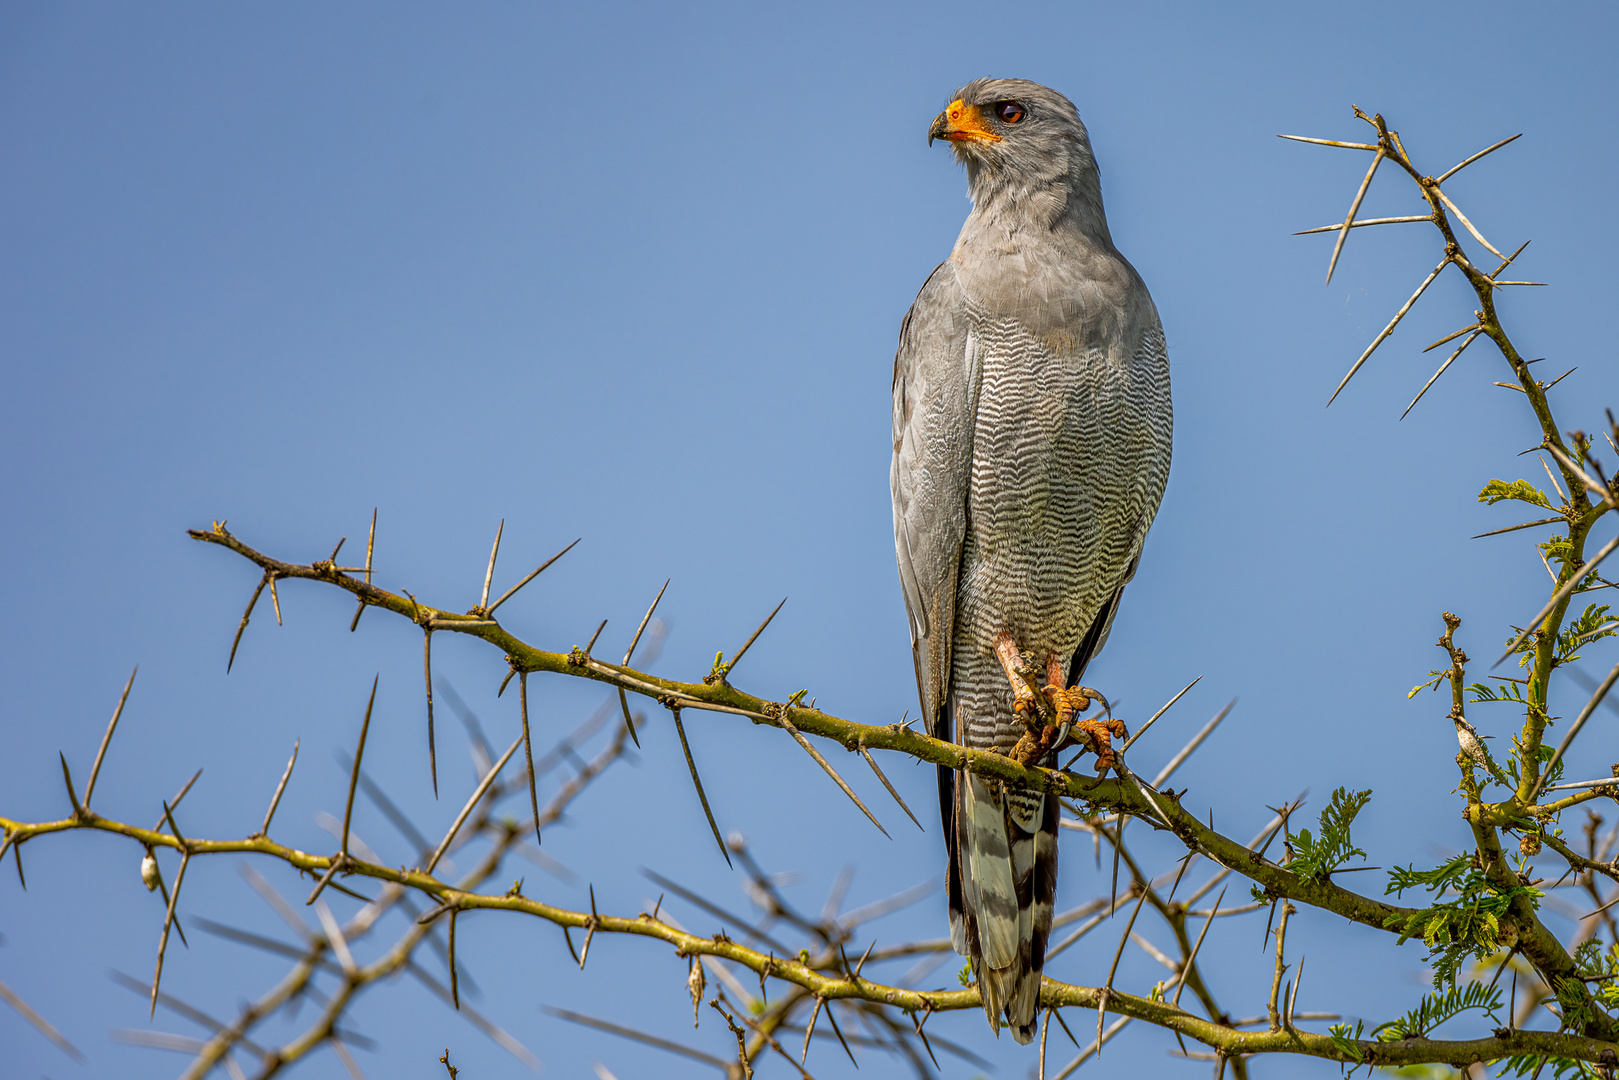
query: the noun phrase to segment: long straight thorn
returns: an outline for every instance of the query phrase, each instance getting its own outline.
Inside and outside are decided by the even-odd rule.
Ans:
[[[830,1003],[826,1009],[829,1021],[846,1054],[858,1070],[859,1066],[836,1020],[835,1013]]]
[[[0,1000],[10,1004],[16,1011],[59,1049],[79,1063],[85,1063],[86,1059],[82,1052],[62,1035],[19,996],[2,982],[0,982]]]
[[[365,579],[367,586],[371,583],[375,535],[377,516],[377,508],[374,508],[371,520],[367,546]],[[351,622],[350,632],[354,632],[366,605],[363,598],[358,603],[356,611]]]
[[[526,689],[527,672],[522,670],[519,674],[519,691],[522,737],[527,768],[527,775],[537,845],[541,842],[540,831],[540,817],[537,799],[537,784],[533,760],[531,734]]]
[[[480,599],[478,610],[483,611],[487,606],[493,572],[495,567],[503,531],[504,519],[502,519],[497,529],[497,534],[493,544]]]
[[[85,812],[75,792],[70,770],[63,753],[59,752],[66,788],[73,811],[73,817],[77,819],[85,817]]]
[[[714,837],[727,863],[728,867],[732,866],[730,855],[718,829],[706,796],[691,752],[678,707],[673,707],[671,710],[690,774],[696,788],[704,812]]]
[[[838,786],[885,836],[891,838],[875,817],[841,777],[793,724],[784,708],[777,718],[782,725],[792,736],[812,757],[835,782]]]
[[[1563,522],[1568,520],[1561,515],[1557,515],[1549,518],[1528,522],[1493,530],[1471,537],[1477,539],[1550,524]]]
[[[672,579],[667,579],[657,594],[640,623],[627,649],[622,662],[622,666],[628,666],[642,634],[649,623],[669,584]]]
[[[460,1011],[458,987],[458,975],[456,955],[456,935],[458,908],[452,908],[449,914],[448,943],[448,963],[449,969],[452,1001],[456,1011]]]
[[[603,619],[596,630],[591,637],[584,650],[585,655],[589,658],[596,643],[609,620]]]
[[[860,751],[878,778],[902,809],[918,828],[925,832],[925,829],[882,771],[867,748],[862,745]]]
[[[430,773],[434,797],[438,797],[436,770],[436,749],[432,684],[431,651],[432,630],[427,628],[424,632],[424,672],[426,689],[427,727],[430,764]]]
[[[486,614],[492,616],[494,612],[512,596],[580,542],[581,537],[568,545],[537,568],[508,590],[498,599],[488,607]]]
[[[805,1038],[801,1058],[801,1064],[807,1064],[807,1054],[818,1017],[825,999],[816,994],[814,1008],[809,1022],[806,1028]]]
[[[1522,133],[1519,133],[1502,140],[1476,153],[1457,164],[1437,178],[1435,182],[1441,184],[1450,177],[1469,165],[1498,149],[1520,138]]]
[[[733,670],[747,651],[768,626],[775,616],[785,604],[787,598],[784,597],[747,640],[744,644],[734,655],[726,666],[727,673]]]
[[[168,905],[162,930],[151,993],[150,1015],[154,1018],[170,929],[174,923],[178,899],[191,854],[189,844],[180,832],[173,818],[171,807],[165,802],[164,807],[166,819],[181,847],[182,857]]]
[[[243,614],[233,641],[227,665],[227,674],[232,669],[235,656],[244,632],[249,622],[251,614],[263,589],[272,579],[267,571],[256,587]]]
[[[1299,962],[1283,1019],[1284,1027],[1291,1028],[1293,1023],[1293,1016],[1299,989],[1302,983],[1302,975],[1304,968],[1305,958],[1301,956]]]
[[[1108,916],[1109,920],[1115,914],[1118,906],[1118,893],[1117,886],[1121,854],[1123,830],[1130,820],[1129,815],[1121,814],[1115,824],[1115,829],[1112,841],[1114,849],[1109,897],[1109,905]]]
[[[1334,391],[1327,404],[1329,406],[1374,351],[1387,339],[1427,288],[1452,261],[1452,256],[1448,253],[1426,278],[1385,327],[1355,362]]]
[[[638,750],[640,746],[635,726],[627,702],[627,695],[621,686],[618,690],[618,695],[625,724],[627,731]]]
[[[254,835],[262,837],[267,837],[272,820],[294,767],[298,754],[301,740],[295,739],[295,746],[269,805],[261,829]]]
[[[1512,255],[1505,258],[1490,276],[1492,280],[1508,267],[1529,245],[1531,241],[1527,240],[1516,249]]]
[[[1340,255],[1349,231],[1377,170],[1385,156],[1385,151],[1379,145],[1370,166],[1353,200],[1348,213],[1342,225],[1329,262],[1329,268],[1325,284],[1330,285]]]
[[[1469,335],[1462,343],[1444,362],[1413,399],[1401,415],[1401,421],[1408,414],[1437,380],[1473,341],[1483,333],[1483,329],[1473,329]]]
[[[1142,882],[1142,894],[1128,921],[1112,962],[1109,973],[1099,996],[1097,1028],[1098,1056],[1100,1052],[1106,1006],[1112,991],[1114,977],[1125,947],[1129,940],[1131,929],[1150,891],[1150,887]]]
[[[100,769],[134,682],[138,669],[137,665],[128,680],[113,714],[106,729],[95,759],[84,796],[84,808],[88,810],[93,795]]]
[[[1475,239],[1493,254],[1502,259],[1507,258],[1502,253],[1489,243],[1451,199],[1436,185],[1433,190]]]
[[[1481,324],[1475,322],[1437,340],[1422,350],[1426,353],[1463,335],[1473,331],[1482,329]]]
[[[588,954],[597,926],[598,915],[596,909],[596,904],[592,882],[589,886],[589,891],[592,913],[592,917],[587,927],[587,935],[580,952],[579,964],[582,971],[588,960]]]
[[[1164,767],[1150,785],[1155,789],[1160,788],[1176,770],[1226,718],[1235,706],[1237,699],[1233,698],[1215,717],[1211,719],[1185,747]]]
[[[495,781],[495,777],[500,776],[500,772],[510,760],[523,740],[515,738],[507,750],[478,783],[478,787],[468,799],[450,828],[432,855],[423,866],[423,870],[430,874],[439,866],[439,860],[450,850],[450,846],[464,824],[489,788]]]
[[[272,598],[273,608],[277,620],[278,626],[284,625],[282,620],[282,616],[279,602],[278,591],[276,582],[277,578],[273,573],[269,577],[269,587]]]
[[[170,811],[177,809],[186,795],[204,770],[200,767],[193,775],[181,788],[174,798],[167,804]],[[165,821],[165,817],[160,817],[153,827],[154,830],[160,829]]]
[[[345,857],[348,853],[352,813],[361,765],[374,705],[380,674],[374,680],[362,722],[362,727],[351,772],[351,779],[346,801],[342,833],[340,853]]]
[[[1354,149],[1366,151],[1377,151],[1381,149],[1378,145],[1282,134],[1276,136],[1286,140],[1333,147]]]
[[[1431,222],[1435,219],[1430,215],[1402,216],[1368,219],[1358,219],[1351,224],[1350,228],[1357,228],[1398,223],[1408,223]],[[1298,231],[1292,235],[1310,235],[1341,230],[1343,226],[1340,222],[1329,225]]]
[[[1127,751],[1145,732],[1150,727],[1200,681],[1202,677],[1201,675],[1192,681],[1161,708],[1126,741],[1122,751]]]
[[[1177,1007],[1188,976],[1191,971],[1203,942],[1218,913],[1227,887],[1223,887],[1197,940],[1192,951],[1188,956],[1177,979],[1176,993],[1172,1004]]]

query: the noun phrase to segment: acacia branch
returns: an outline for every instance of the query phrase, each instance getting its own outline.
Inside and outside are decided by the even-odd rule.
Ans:
[[[193,538],[221,546],[282,577],[320,581],[347,590],[367,604],[388,610],[426,626],[480,638],[503,650],[511,667],[521,673],[548,672],[591,680],[654,699],[669,708],[695,709],[744,717],[754,723],[798,731],[837,742],[849,751],[882,749],[1033,790],[1044,791],[1141,818],[1173,832],[1185,846],[1258,883],[1270,894],[1329,910],[1349,920],[1387,932],[1417,910],[1358,894],[1335,884],[1297,875],[1211,828],[1180,806],[1177,797],[1147,785],[1022,765],[1009,757],[936,739],[901,725],[867,725],[800,705],[770,701],[735,689],[723,678],[693,682],[664,679],[624,665],[613,665],[591,657],[577,647],[565,653],[542,650],[521,641],[493,619],[448,611],[367,583],[326,561],[305,565],[279,561],[243,543],[218,522],[209,530],[189,530]],[[33,827],[52,831],[72,826],[70,821]]]

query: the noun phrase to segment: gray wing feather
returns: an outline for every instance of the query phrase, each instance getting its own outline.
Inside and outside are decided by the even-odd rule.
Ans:
[[[893,455],[891,479],[897,561],[911,632],[921,706],[929,733],[940,738],[952,738],[944,705],[948,697],[957,584],[966,529],[977,378],[964,298],[951,263],[945,262],[930,275],[903,321],[895,362],[893,388]]]

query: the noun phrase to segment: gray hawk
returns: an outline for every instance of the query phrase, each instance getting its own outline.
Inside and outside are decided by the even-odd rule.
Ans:
[[[1068,98],[1033,81],[977,80],[961,88],[931,126],[928,140],[946,139],[966,171],[973,205],[949,258],[931,273],[902,324],[894,369],[892,491],[898,568],[910,624],[921,708],[932,736],[1050,766],[1071,725],[1082,728],[1103,772],[1115,762],[1109,738],[1123,734],[1117,721],[1072,720],[1097,694],[1078,685],[1088,661],[1102,648],[1164,490],[1170,463],[1172,419],[1168,357],[1160,319],[1144,282],[1114,246],[1105,219],[1098,170],[1085,128]],[[1003,1021],[1025,1045],[1035,1035],[1041,971],[1052,919],[1057,859],[1057,800],[941,767],[939,780],[953,948],[969,958],[986,1012],[997,1033]]]

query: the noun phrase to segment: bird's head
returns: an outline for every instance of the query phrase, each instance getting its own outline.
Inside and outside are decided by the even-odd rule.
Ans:
[[[933,120],[928,141],[949,140],[958,158],[969,165],[976,163],[1011,172],[1030,170],[1043,175],[1054,161],[1067,162],[1077,149],[1090,158],[1088,135],[1073,104],[1063,94],[1037,83],[1018,79],[978,79],[957,90],[948,106]]]
[[[1000,193],[1035,196],[1044,189],[1054,196],[1061,189],[1100,193],[1099,177],[1086,130],[1072,102],[1062,94],[1041,84],[1019,79],[979,79],[959,88],[929,129],[929,141],[948,140],[957,159],[966,167],[975,203]]]

